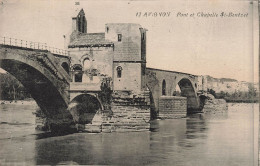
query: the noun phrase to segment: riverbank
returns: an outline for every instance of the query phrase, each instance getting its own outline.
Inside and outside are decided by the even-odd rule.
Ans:
[[[36,104],[35,100],[33,99],[26,99],[24,100],[0,100],[0,104],[2,105],[6,104],[10,104],[25,105],[29,105]]]
[[[226,102],[231,103],[259,103],[259,98],[251,99],[233,99],[225,98]]]

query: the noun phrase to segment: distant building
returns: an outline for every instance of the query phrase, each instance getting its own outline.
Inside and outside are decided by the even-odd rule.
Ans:
[[[198,75],[198,80],[197,91],[202,92],[207,92],[207,87],[208,89],[207,84],[207,76],[201,75],[199,77]]]

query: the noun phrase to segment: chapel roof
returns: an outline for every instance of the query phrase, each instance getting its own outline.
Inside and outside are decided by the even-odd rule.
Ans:
[[[106,46],[108,47],[113,46],[113,43],[107,40],[105,40],[105,33],[81,33],[83,34],[79,34],[69,45],[69,48],[78,47],[93,47]]]

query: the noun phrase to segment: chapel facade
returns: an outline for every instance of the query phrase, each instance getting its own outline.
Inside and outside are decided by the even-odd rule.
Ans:
[[[71,63],[71,74],[72,82],[70,86],[72,92],[73,90],[92,91],[99,91],[101,83],[105,79],[110,80],[110,86],[113,91],[131,91],[135,93],[139,93],[144,90],[146,90],[145,80],[146,58],[146,29],[142,28],[139,24],[127,23],[107,23],[104,28],[104,32],[100,33],[88,33],[87,28],[87,21],[83,8],[72,19],[72,32],[70,36],[70,41],[68,47],[70,53]]]

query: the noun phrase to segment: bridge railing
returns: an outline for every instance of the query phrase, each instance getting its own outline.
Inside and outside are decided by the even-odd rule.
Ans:
[[[66,50],[64,50],[52,47],[47,46],[47,43],[34,42],[30,41],[23,40],[14,38],[6,37],[0,37],[0,44],[5,45],[20,47],[24,48],[28,48],[40,50],[45,50],[49,51],[54,54],[57,54],[67,56],[69,55],[69,52]]]

